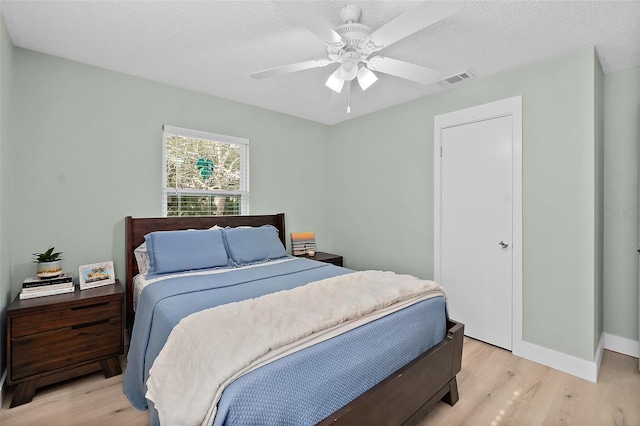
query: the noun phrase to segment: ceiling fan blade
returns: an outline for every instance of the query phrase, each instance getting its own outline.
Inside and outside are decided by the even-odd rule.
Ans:
[[[324,41],[334,43],[340,42],[343,40],[338,33],[328,24],[326,20],[319,16],[308,6],[307,2],[301,1],[275,1],[276,4],[299,23],[303,25],[318,37]]]
[[[370,70],[384,73],[424,84],[428,84],[438,80],[441,72],[424,67],[406,62],[382,56],[376,56],[369,59],[366,65]]]
[[[391,21],[372,33],[371,38],[375,45],[385,47],[457,12],[464,7],[464,2],[460,1],[442,1],[438,2],[426,1],[420,5]]]
[[[324,58],[281,66],[252,73],[251,77],[255,79],[263,79],[309,69],[323,67],[334,61]]]

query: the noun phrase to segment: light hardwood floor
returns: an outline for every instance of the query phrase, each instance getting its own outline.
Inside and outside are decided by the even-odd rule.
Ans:
[[[509,352],[466,337],[463,348],[463,367],[458,376],[460,400],[453,408],[441,403],[421,422],[420,426],[445,425],[574,425],[578,426],[623,425],[640,425],[640,373],[638,369],[638,359],[605,350],[597,384],[567,374],[515,356]]]
[[[631,425],[640,425],[640,376],[637,359],[613,352],[605,351],[597,385],[515,356],[509,352],[465,337],[462,370],[458,376],[460,400],[454,407],[441,403],[421,422],[419,426],[446,425],[484,425],[491,426],[514,425]],[[146,425],[148,418],[147,413],[134,410],[122,392],[122,374],[106,380],[100,372],[39,390],[31,403],[9,409],[11,391],[5,395],[0,414],[0,425]]]

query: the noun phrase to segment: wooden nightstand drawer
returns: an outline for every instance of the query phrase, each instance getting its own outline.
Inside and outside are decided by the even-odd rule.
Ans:
[[[107,320],[113,318],[120,318],[122,314],[121,300],[107,300],[87,304],[68,307],[64,309],[44,309],[37,315],[32,315],[17,316],[12,320],[11,333],[14,338],[72,326],[79,324],[84,324],[101,320]]]
[[[332,264],[338,266],[343,266],[343,264],[342,257],[338,257],[330,259],[324,260],[323,261],[323,262]]]
[[[36,392],[37,388],[93,372],[102,369],[106,378],[122,373],[118,358],[124,351],[124,291],[117,279],[115,284],[102,286],[82,291],[78,288],[72,293],[21,300],[18,296],[7,309],[7,383],[11,386],[16,385],[10,407],[14,407],[31,401]]]
[[[12,356],[13,362],[10,380],[15,381],[30,376],[52,371],[95,359],[119,354],[122,348],[121,337],[122,322],[120,318],[112,318],[84,324],[78,324],[70,327],[12,339]],[[78,342],[70,348],[69,342]]]

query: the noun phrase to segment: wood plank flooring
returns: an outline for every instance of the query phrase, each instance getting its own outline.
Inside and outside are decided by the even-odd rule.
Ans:
[[[599,383],[595,384],[514,356],[509,352],[465,337],[462,370],[457,377],[461,400],[453,407],[440,402],[419,426],[446,425],[484,425],[491,426],[514,425],[575,425],[579,426],[622,425],[640,425],[640,376],[637,359],[605,350],[599,377]],[[28,425],[147,425],[148,413],[135,410],[122,392],[122,374],[105,380],[101,372],[40,389],[31,403],[9,409],[12,392],[6,392],[0,413],[0,422],[3,426]]]
[[[567,374],[515,356],[509,352],[469,338],[465,338],[462,370],[458,375],[459,401],[453,408],[441,403],[421,421],[420,426],[445,425],[572,425],[580,426],[621,425],[640,425],[640,373],[638,369],[638,359],[605,350],[597,384]]]

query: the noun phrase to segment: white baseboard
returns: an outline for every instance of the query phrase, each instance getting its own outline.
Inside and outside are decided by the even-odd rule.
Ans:
[[[513,354],[575,376],[593,382],[597,382],[597,378],[605,346],[605,338],[603,333],[600,339],[598,346],[594,354],[594,361],[589,361],[546,348],[526,342],[520,342],[514,346]]]
[[[607,333],[604,333],[605,343],[605,349],[609,350],[633,357],[640,358],[640,342],[635,340],[630,339]]]

